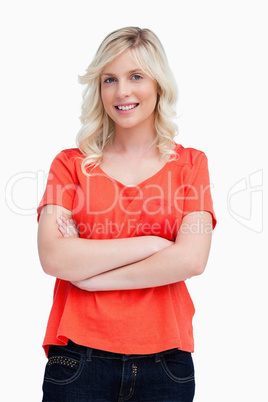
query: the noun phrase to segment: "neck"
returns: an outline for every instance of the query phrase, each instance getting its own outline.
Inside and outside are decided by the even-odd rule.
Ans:
[[[155,130],[151,127],[139,127],[135,126],[134,128],[126,128],[115,126],[115,134],[113,142],[113,148],[119,152],[133,153],[137,153],[146,151],[151,148],[155,148],[154,139],[155,141],[156,134]]]

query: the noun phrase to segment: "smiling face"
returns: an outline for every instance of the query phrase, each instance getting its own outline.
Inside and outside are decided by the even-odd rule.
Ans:
[[[127,129],[139,126],[140,129],[150,127],[152,131],[154,124],[154,114],[157,98],[157,83],[146,74],[135,62],[129,51],[125,51],[121,55],[117,57],[104,68],[101,75],[101,95],[104,108],[106,112],[115,123],[115,130],[119,127]]]

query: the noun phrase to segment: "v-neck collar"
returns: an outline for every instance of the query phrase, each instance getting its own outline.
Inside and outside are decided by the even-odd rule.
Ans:
[[[98,169],[100,173],[101,173],[108,178],[112,180],[116,183],[121,187],[125,187],[131,189],[135,189],[139,187],[141,187],[148,183],[150,181],[154,179],[159,175],[163,173],[173,160],[171,159],[169,159],[161,169],[160,169],[154,174],[136,185],[130,185],[124,184],[105,172],[98,164],[96,167],[96,169]],[[175,143],[175,148],[173,149],[177,152],[179,151],[177,150],[181,147],[180,145]]]

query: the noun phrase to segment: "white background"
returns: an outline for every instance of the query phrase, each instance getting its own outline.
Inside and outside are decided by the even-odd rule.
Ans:
[[[1,364],[2,370],[1,401],[41,402],[41,386],[46,359],[41,347],[52,299],[54,280],[43,273],[39,263],[36,244],[37,223],[35,210],[44,190],[47,172],[54,156],[62,149],[75,146],[75,137],[78,130],[82,89],[77,82],[77,74],[83,74],[102,39],[114,29],[130,25],[150,28],[158,35],[164,46],[178,83],[180,95],[178,106],[180,132],[176,142],[202,150],[208,155],[214,203],[218,221],[206,274],[187,282],[196,307],[195,326],[196,351],[194,355],[197,385],[195,402],[214,402],[267,401],[267,281],[267,225],[264,221],[264,207],[266,203],[265,184],[267,177],[266,139],[268,132],[267,114],[268,80],[267,38],[268,32],[266,2],[258,0],[193,1],[149,0],[122,1],[50,0],[3,1],[0,12],[1,56],[0,94],[1,98],[1,185],[7,196],[2,196],[1,265]]]

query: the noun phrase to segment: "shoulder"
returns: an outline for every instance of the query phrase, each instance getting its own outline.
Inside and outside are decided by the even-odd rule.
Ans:
[[[77,173],[77,172],[81,170],[81,164],[84,158],[84,156],[81,151],[77,148],[72,148],[68,149],[65,149],[59,152],[54,158],[51,164],[50,171],[50,172],[58,175],[66,175],[67,173],[72,176],[76,177]]]
[[[175,144],[175,151],[177,156],[175,160],[173,161],[176,165],[183,166],[187,165],[191,168],[194,166],[198,165],[201,161],[205,161],[208,159],[207,158],[204,152],[200,150],[193,148],[189,147],[185,148],[180,144]]]
[[[73,165],[73,166],[78,163],[79,164],[81,165],[81,163],[84,158],[84,156],[81,151],[77,148],[72,148],[68,149],[65,149],[60,151],[55,157],[53,161],[53,163],[60,163],[66,165]]]
[[[74,159],[78,157],[82,159],[84,158],[84,157],[81,151],[77,148],[68,148],[70,149],[65,149],[59,152],[56,156],[56,158],[65,158],[69,160]]]

